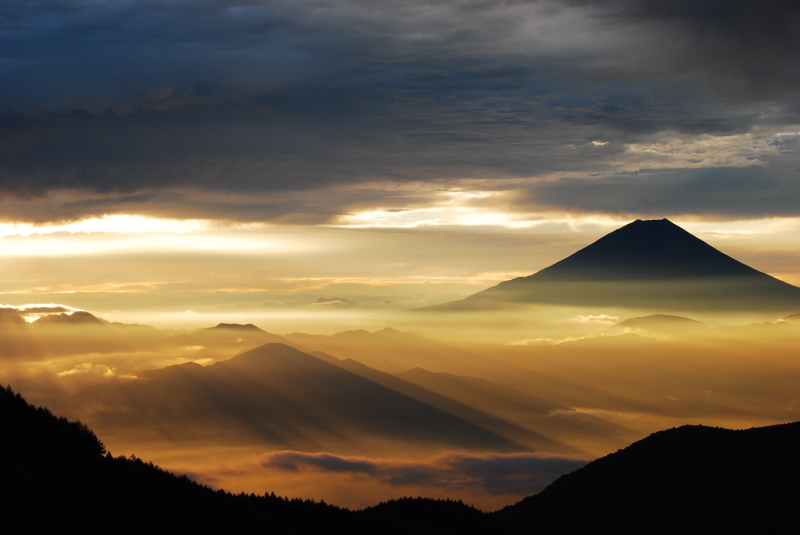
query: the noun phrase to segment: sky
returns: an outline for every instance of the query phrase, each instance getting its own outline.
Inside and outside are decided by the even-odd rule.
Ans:
[[[95,311],[108,319],[178,327],[205,327],[213,318],[298,317],[283,327],[299,330],[311,313],[358,324],[356,310],[401,310],[460,298],[513,277],[533,273],[635,218],[669,218],[732,256],[786,281],[800,284],[798,245],[800,225],[800,5],[787,0],[585,0],[402,2],[355,0],[232,1],[220,0],[7,0],[0,4],[0,213],[0,299],[4,304],[57,303]]]

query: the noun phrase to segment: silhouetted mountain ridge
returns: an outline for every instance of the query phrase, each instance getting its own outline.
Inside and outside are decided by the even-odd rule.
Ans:
[[[797,454],[800,443],[800,422],[738,431],[701,426],[685,426],[655,433],[617,452],[592,462],[575,472],[562,476],[540,493],[495,513],[496,517],[527,533],[545,534],[554,533],[777,533],[793,526],[792,532],[800,526],[795,512],[800,496],[800,458]]]
[[[750,267],[719,251],[668,220],[637,220],[612,232],[566,258],[532,275],[509,280],[462,300],[421,309],[435,311],[485,310],[514,304],[548,304],[578,306],[599,306],[670,310],[773,311],[786,313],[800,308],[800,289]]]
[[[270,494],[259,496],[215,491],[135,458],[113,457],[91,431],[82,424],[55,417],[47,410],[30,405],[9,387],[0,389],[0,497],[4,527],[18,526],[22,532],[34,533],[70,531],[121,533],[234,533],[316,534],[321,533],[363,535],[375,533],[437,535],[462,534],[473,535],[510,533],[507,529],[478,510],[455,501],[407,498],[380,504],[362,511],[352,511],[309,500],[289,500]]]
[[[658,220],[637,220],[610,233],[566,258],[534,274],[538,280],[600,281],[664,280],[733,277],[764,276],[766,275],[728,256],[666,219]]]
[[[77,311],[70,313],[51,314],[39,318],[33,323],[38,327],[46,325],[104,325],[110,322],[101,319],[86,311]]]
[[[266,332],[252,324],[232,324],[220,323],[210,329],[223,329],[232,330],[251,331]]]
[[[97,317],[86,311],[59,312],[66,309],[60,306],[43,306],[39,307],[17,308],[0,307],[0,359],[28,359],[47,355],[51,357],[84,353],[114,353],[118,352],[152,350],[163,340],[164,335],[156,329],[149,326],[111,322]],[[31,314],[45,314],[30,322]]]

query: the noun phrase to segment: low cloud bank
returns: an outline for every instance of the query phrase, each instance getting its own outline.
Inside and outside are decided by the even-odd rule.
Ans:
[[[395,486],[423,485],[494,494],[531,494],[540,491],[561,475],[571,472],[585,465],[585,461],[567,458],[545,457],[534,454],[497,454],[475,455],[453,453],[436,456],[426,461],[416,461],[339,456],[328,453],[309,453],[294,451],[281,451],[265,454],[257,465],[262,469],[290,472],[317,472],[346,473],[370,477],[383,483]]]

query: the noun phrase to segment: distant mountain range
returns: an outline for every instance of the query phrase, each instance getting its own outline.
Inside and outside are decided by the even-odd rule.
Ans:
[[[224,361],[205,367],[195,363],[188,363],[140,373],[139,378],[131,381],[105,383],[87,387],[71,400],[71,411],[107,432],[133,433],[156,440],[189,441],[219,440],[220,434],[244,443],[270,444],[274,447],[314,448],[345,446],[367,439],[402,440],[472,449],[499,451],[522,451],[528,449],[498,432],[505,431],[533,437],[531,433],[430,392],[425,395],[419,387],[374,370],[369,375],[361,370],[357,373],[281,343],[269,343]]]
[[[309,451],[325,450],[340,455],[373,454],[404,443],[436,450],[463,449],[501,452],[536,451],[557,455],[604,454],[642,436],[624,423],[573,407],[610,409],[624,413],[643,409],[664,416],[717,418],[744,410],[763,419],[787,412],[786,403],[795,399],[797,327],[787,322],[711,328],[690,318],[662,315],[629,318],[593,336],[559,344],[471,346],[458,347],[390,329],[373,332],[348,331],[329,336],[300,334],[274,335],[251,325],[225,324],[163,339],[161,349],[195,361],[158,369],[137,369],[132,376],[96,379],[67,400],[50,402],[62,411],[89,424],[114,444],[130,444],[134,452],[154,443],[168,447],[206,447],[210,444]],[[761,379],[748,388],[763,401],[742,407],[740,384],[750,384],[756,376]],[[751,357],[768,350],[774,361],[766,369]]]
[[[28,359],[42,357],[54,357],[71,354],[151,350],[157,347],[166,336],[153,327],[133,324],[113,323],[97,317],[86,311],[60,311],[64,308],[56,306],[46,310],[47,314],[29,323],[26,319],[32,309],[20,309],[8,307],[0,307],[0,359]],[[34,312],[45,307],[38,307]]]
[[[669,338],[677,336],[707,332],[710,328],[703,323],[686,317],[666,315],[659,314],[647,316],[631,318],[618,323],[602,332],[604,336],[627,334],[631,333],[658,338]]]
[[[167,348],[218,344],[221,353],[240,347],[245,351],[207,366],[192,362],[136,372],[137,378],[105,381],[85,387],[60,405],[67,414],[88,423],[115,443],[204,445],[217,444],[311,451],[323,450],[348,455],[374,452],[391,444],[413,444],[415,448],[504,452],[540,451],[577,454],[583,451],[553,436],[554,429],[575,441],[590,440],[614,448],[636,436],[622,426],[588,413],[579,414],[568,406],[541,396],[526,382],[517,383],[523,370],[504,371],[506,365],[481,353],[474,353],[429,340],[419,335],[387,329],[377,332],[349,331],[330,336],[296,334],[277,336],[251,326],[220,325],[167,339],[164,343]],[[399,373],[376,369],[372,363],[388,367],[387,358],[404,365]],[[287,342],[270,342],[250,350],[248,345],[275,339]],[[457,374],[431,371],[448,366]],[[186,354],[191,358],[202,356],[204,350]]]
[[[664,218],[660,220],[636,221],[614,231],[570,256],[532,275],[507,281],[462,300],[416,310],[442,311],[489,310],[516,304],[547,304],[577,306],[599,306],[692,311],[773,311],[784,314],[800,311],[800,289],[754,269],[726,255]]]

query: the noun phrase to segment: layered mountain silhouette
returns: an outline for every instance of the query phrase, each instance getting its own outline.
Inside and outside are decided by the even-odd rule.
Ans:
[[[138,373],[138,380],[119,380],[88,386],[67,401],[64,408],[71,416],[86,421],[116,444],[131,443],[136,450],[153,443],[165,448],[219,445],[314,451],[322,449],[341,454],[370,454],[403,446],[434,451],[460,449],[508,452],[531,450],[562,454],[584,454],[581,444],[588,440],[616,448],[637,436],[619,425],[591,414],[575,412],[570,407],[530,393],[542,390],[541,383],[532,388],[524,381],[516,389],[498,377],[501,382],[416,368],[398,373],[382,372],[353,359],[339,359],[322,351],[302,352],[283,344],[269,344],[206,367],[192,362]],[[551,387],[562,382],[545,380]]]
[[[215,348],[221,346],[225,347],[233,345],[248,346],[254,345],[259,346],[268,343],[282,343],[286,341],[281,337],[265,331],[252,324],[231,324],[221,323],[214,327],[203,329],[190,333],[184,333],[171,337],[165,341],[165,345],[192,346],[199,346]]]
[[[294,333],[283,336],[287,343],[302,350],[309,347],[323,351],[338,358],[353,358],[373,368],[388,372],[403,371],[420,365],[430,369],[466,368],[467,364],[461,354],[456,358],[452,347],[443,348],[436,342],[411,333],[402,333],[393,329],[387,328],[380,331],[370,332],[363,330],[356,330],[340,332],[330,336]]]
[[[614,231],[570,256],[530,276],[510,280],[462,300],[417,310],[451,311],[492,309],[513,304],[549,304],[579,306],[611,306],[665,310],[772,311],[787,313],[800,310],[800,289],[754,269],[724,254],[666,219],[660,220],[638,220]]]
[[[364,378],[443,411],[460,419],[524,444],[534,444],[537,448],[557,446],[564,450],[564,446],[545,436],[512,423],[501,417],[488,411],[476,408],[475,406],[486,407],[489,401],[507,410],[509,405],[513,405],[513,401],[476,388],[464,382],[449,378],[443,374],[433,373],[419,368],[399,374],[390,374],[376,370],[351,359],[337,362],[338,366]],[[567,408],[543,401],[523,406],[526,413],[532,416],[543,417],[553,410]]]
[[[685,426],[655,433],[631,446],[590,463],[583,468],[559,478],[540,493],[495,513],[496,517],[525,533],[537,534],[594,533],[670,533],[795,533],[800,525],[796,512],[800,493],[800,458],[797,454],[800,443],[800,422],[786,424],[738,431],[701,426]]]
[[[43,316],[30,323],[25,318],[31,309],[0,308],[0,358],[34,358],[46,356],[58,356],[83,353],[108,353],[154,349],[165,336],[154,328],[149,326],[130,324],[114,323],[97,317],[86,311],[51,313]],[[52,309],[59,309],[62,307],[45,307]]]
[[[671,338],[671,337],[705,332],[710,328],[703,323],[686,317],[666,315],[660,314],[627,319],[603,331],[602,335],[618,335],[631,333],[658,338]]]
[[[216,491],[193,482],[185,476],[177,476],[134,457],[113,457],[92,431],[83,424],[56,417],[46,409],[30,405],[10,388],[0,388],[0,500],[4,527],[30,533],[63,532],[159,534],[184,533],[266,533],[299,535],[322,533],[355,535],[377,533],[393,534],[494,535],[514,532],[476,509],[452,500],[408,499],[395,500],[359,511],[352,511],[310,500],[281,498],[269,493],[260,496]]]
[[[170,351],[174,348],[189,349],[194,352],[193,360],[209,359],[217,361],[226,359],[245,351],[270,343],[286,343],[287,341],[281,336],[267,332],[252,324],[233,324],[221,323],[213,327],[201,329],[188,333],[183,333],[166,338],[161,346]],[[302,350],[306,349],[294,344],[290,344]]]
[[[308,500],[287,500],[271,494],[260,496],[215,491],[133,457],[113,457],[87,426],[54,416],[47,409],[34,407],[9,388],[0,388],[0,499],[3,504],[5,526],[18,525],[31,532],[68,529],[122,533],[257,533],[349,533],[492,534],[515,533],[547,534],[596,533],[788,533],[797,531],[796,505],[800,499],[800,458],[796,453],[800,445],[800,422],[738,431],[700,426],[684,426],[657,433],[559,478],[540,493],[489,515],[455,501],[405,498],[355,512]]]
[[[495,430],[479,425],[477,419],[445,411],[419,396],[411,396],[283,344],[273,342],[204,368],[194,362],[141,373],[137,380],[89,386],[71,399],[71,409],[98,429],[108,433],[127,433],[154,440],[183,441],[219,441],[222,435],[235,442],[267,444],[277,447],[308,448],[355,448],[372,440],[406,440],[464,448],[500,451],[519,451],[527,449],[495,431],[501,425],[493,420]]]

